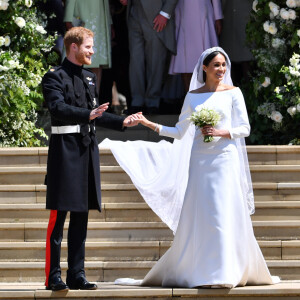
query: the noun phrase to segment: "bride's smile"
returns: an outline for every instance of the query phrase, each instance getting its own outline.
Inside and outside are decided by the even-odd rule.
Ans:
[[[208,66],[204,66],[203,69],[206,73],[208,80],[212,80],[214,81],[216,80],[220,82],[221,81],[222,81],[224,76],[226,72],[226,63],[225,58],[223,55],[219,54],[215,56],[209,64]]]

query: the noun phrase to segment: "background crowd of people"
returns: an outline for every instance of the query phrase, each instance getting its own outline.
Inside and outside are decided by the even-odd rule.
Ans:
[[[40,7],[49,17],[54,13],[55,17],[49,18],[48,30],[59,34],[55,49],[63,59],[65,55],[62,40],[65,31],[74,26],[83,26],[95,32],[94,53],[91,69],[97,76],[100,103],[111,102],[110,110],[118,114],[122,113],[129,114],[141,111],[146,114],[168,114],[179,113],[185,93],[188,89],[193,69],[200,55],[205,49],[216,46],[222,46],[232,59],[232,72],[233,84],[240,86],[242,79],[247,80],[250,68],[249,63],[252,58],[250,50],[246,47],[246,26],[252,6],[252,0],[117,0],[90,0],[86,1],[70,0],[49,0],[41,2]]]

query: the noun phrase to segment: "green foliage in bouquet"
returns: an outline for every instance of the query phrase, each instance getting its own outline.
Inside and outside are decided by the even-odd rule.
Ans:
[[[0,0],[0,117],[0,147],[9,146],[24,146],[28,147],[41,145],[40,137],[47,138],[43,129],[36,127],[37,115],[36,111],[40,108],[43,100],[40,84],[42,77],[48,68],[48,64],[56,61],[56,53],[50,53],[54,43],[55,37],[48,35],[44,28],[46,25],[46,17],[39,13],[33,5],[32,0]]]
[[[253,3],[253,9],[251,13],[250,21],[247,26],[247,38],[253,54],[255,63],[254,72],[250,86],[249,92],[246,96],[252,130],[250,138],[250,142],[254,144],[297,144],[300,138],[299,122],[300,120],[300,97],[299,99],[300,81],[299,47],[300,25],[299,19],[300,7],[300,0],[276,0],[272,1],[264,0],[255,0]]]
[[[221,117],[220,113],[212,109],[210,109],[201,105],[200,105],[196,107],[196,111],[192,113],[190,118],[189,119],[196,127],[201,128],[207,125],[214,127],[218,124],[221,119]],[[209,135],[205,135],[204,138],[204,142],[211,142],[214,140],[213,136]]]

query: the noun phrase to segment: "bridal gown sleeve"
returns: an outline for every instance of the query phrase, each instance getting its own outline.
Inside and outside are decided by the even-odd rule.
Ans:
[[[232,113],[233,115],[232,117],[235,121],[232,128],[228,130],[232,139],[240,138],[249,136],[250,132],[250,126],[248,118],[248,116],[245,104],[243,95],[240,89],[239,88],[235,88],[236,91],[233,92],[233,109]]]
[[[192,112],[190,101],[189,93],[187,93],[184,102],[178,122],[176,123],[175,127],[170,127],[161,125],[159,129],[159,133],[161,136],[165,136],[173,138],[178,139],[180,140],[184,135],[188,129],[191,123],[190,122],[189,118]]]

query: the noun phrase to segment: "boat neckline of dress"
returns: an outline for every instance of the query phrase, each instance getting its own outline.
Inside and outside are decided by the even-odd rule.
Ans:
[[[192,93],[190,90],[189,94],[197,94],[195,95],[204,94],[215,93],[219,93],[223,92],[230,91],[238,89],[238,87],[233,87],[235,88],[229,89],[218,91],[208,92],[196,93]]]

